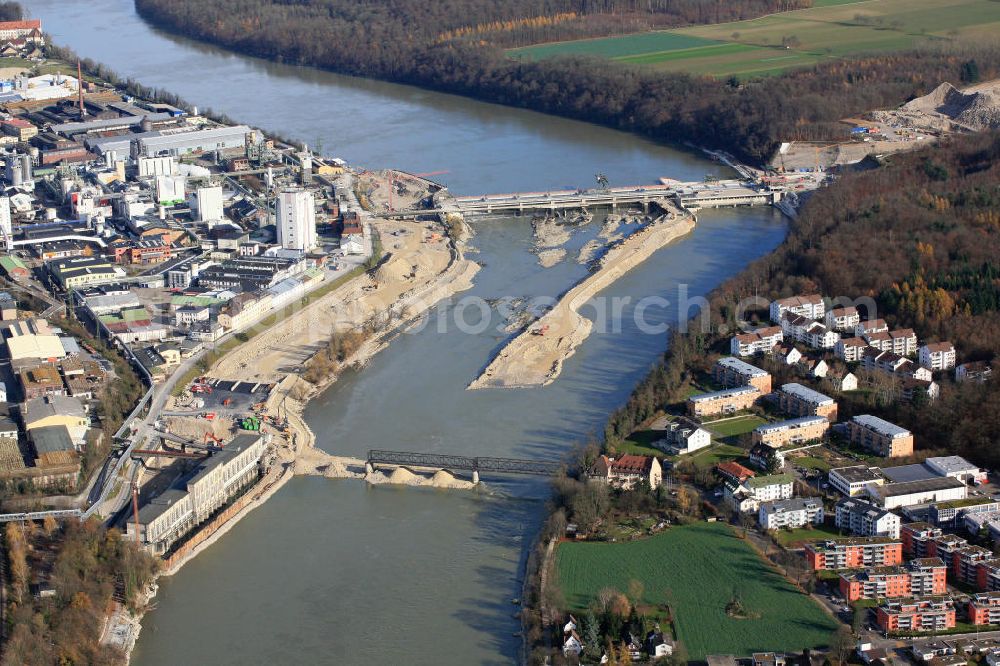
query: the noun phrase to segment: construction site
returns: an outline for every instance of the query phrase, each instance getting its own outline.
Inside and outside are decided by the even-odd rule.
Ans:
[[[788,178],[800,178],[807,174],[857,164],[870,157],[877,159],[897,152],[913,150],[951,134],[974,132],[1000,128],[1000,81],[994,80],[960,89],[945,81],[929,94],[914,99],[895,109],[872,111],[859,118],[844,118],[845,140],[831,143],[798,141],[783,143],[768,166],[778,174],[769,178],[773,183],[785,182]]]

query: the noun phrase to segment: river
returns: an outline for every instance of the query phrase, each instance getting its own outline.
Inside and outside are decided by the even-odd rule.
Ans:
[[[488,478],[480,491],[468,492],[366,486],[359,482],[297,477],[173,578],[162,579],[155,610],[148,614],[134,657],[135,664],[509,664],[517,658],[519,643],[513,598],[519,596],[524,554],[540,522],[548,489],[541,479]],[[413,172],[447,171],[436,177],[458,194],[590,186],[599,170],[614,184],[649,183],[662,176],[693,180],[722,170],[714,163],[625,134],[585,124],[385,83],[366,81],[239,56],[153,30],[136,16],[130,0],[96,0],[88,3],[29,0],[24,4],[57,41],[140,81],[178,93],[192,103],[297,139],[366,167],[394,166]],[[374,448],[542,458],[557,457],[602,428],[609,412],[618,407],[664,347],[664,334],[644,332],[635,319],[636,298],[657,295],[676,303],[681,287],[692,297],[704,294],[779,243],[787,230],[784,221],[769,208],[703,212],[693,235],[662,250],[601,295],[626,298],[620,329],[599,327],[566,364],[558,381],[545,388],[521,391],[464,391],[504,338],[494,309],[480,327],[478,308],[466,308],[459,328],[455,308],[444,308],[422,328],[400,336],[363,371],[348,374],[308,406],[306,416],[322,448],[353,456]],[[555,296],[582,276],[585,269],[572,261],[543,270],[530,252],[530,226],[525,219],[476,222],[475,257],[485,265],[469,295],[491,303],[498,297]],[[677,322],[677,307],[648,307],[648,324]],[[593,229],[576,234],[570,246],[581,245]]]

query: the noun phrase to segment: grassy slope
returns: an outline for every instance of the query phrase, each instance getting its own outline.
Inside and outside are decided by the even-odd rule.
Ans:
[[[805,647],[826,645],[837,624],[808,597],[801,593],[767,564],[725,524],[701,523],[677,528],[644,540],[619,544],[571,542],[561,544],[557,553],[557,568],[562,589],[571,608],[584,609],[604,586],[627,590],[629,579],[642,581],[645,591],[645,602],[652,604],[670,603],[675,613],[677,630],[692,659],[700,660],[709,654],[744,654],[764,650],[798,651]],[[740,595],[745,607],[756,616],[747,620],[727,617],[724,609],[735,593]]]
[[[748,76],[779,73],[792,68],[811,65],[824,59],[910,48],[934,39],[948,39],[956,37],[983,37],[1000,34],[1000,3],[989,0],[870,0],[863,2],[844,0],[820,0],[815,7],[751,20],[602,39],[539,45],[511,51],[518,57],[537,59],[560,55],[593,55],[661,70],[678,71],[717,76]],[[793,49],[781,47],[783,39],[792,36],[801,42]],[[870,25],[860,25],[854,18],[859,15],[870,17]]]

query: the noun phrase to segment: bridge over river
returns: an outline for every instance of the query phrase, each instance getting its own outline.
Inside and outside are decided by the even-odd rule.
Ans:
[[[438,194],[433,208],[400,211],[390,214],[391,217],[411,217],[417,215],[457,213],[466,214],[521,213],[535,211],[552,212],[559,210],[598,207],[641,206],[646,210],[651,204],[660,206],[669,201],[689,211],[705,208],[768,205],[776,205],[783,199],[783,190],[758,186],[754,181],[728,180],[696,182],[683,182],[663,179],[661,184],[616,187],[582,190],[554,190],[542,192],[522,192],[452,197],[444,191]]]
[[[481,472],[489,472],[503,474],[520,474],[550,476],[555,474],[564,467],[564,463],[551,461],[488,457],[471,457],[456,455],[406,452],[382,450],[369,450],[365,466],[370,475],[378,466],[411,467],[437,470],[458,471],[472,471],[472,483],[479,483]]]

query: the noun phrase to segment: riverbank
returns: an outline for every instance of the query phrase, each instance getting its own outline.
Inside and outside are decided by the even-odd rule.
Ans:
[[[470,390],[489,388],[523,388],[550,384],[560,375],[563,364],[589,336],[593,326],[590,320],[582,316],[579,311],[590,299],[666,245],[691,232],[694,228],[696,219],[692,213],[671,207],[663,216],[611,246],[598,263],[597,269],[564,294],[553,308],[508,343],[469,386]]]
[[[158,576],[172,576],[221,538],[253,510],[262,506],[295,475],[317,475],[329,478],[354,478],[370,483],[468,489],[476,485],[442,470],[429,477],[401,468],[387,474],[380,472],[366,473],[364,460],[330,455],[316,447],[316,435],[301,416],[308,401],[333,384],[345,368],[362,366],[386,346],[396,331],[423,315],[436,303],[470,287],[479,266],[463,256],[464,242],[454,239],[436,223],[374,219],[372,232],[393,240],[384,248],[388,255],[375,270],[360,275],[306,305],[285,320],[228,352],[206,371],[208,375],[243,381],[272,381],[276,384],[265,404],[265,411],[280,413],[288,420],[284,433],[271,433],[273,458],[265,474],[234,503],[189,537],[189,541],[166,561]],[[325,341],[338,332],[362,329],[374,316],[387,313],[384,330],[370,334],[351,356],[315,384],[305,381],[299,373],[312,356],[320,352]],[[141,620],[156,595],[154,586],[138,613],[114,613],[108,620],[107,636],[128,636],[122,647],[128,663],[142,627]],[[401,265],[410,266],[410,271],[399,271]]]

